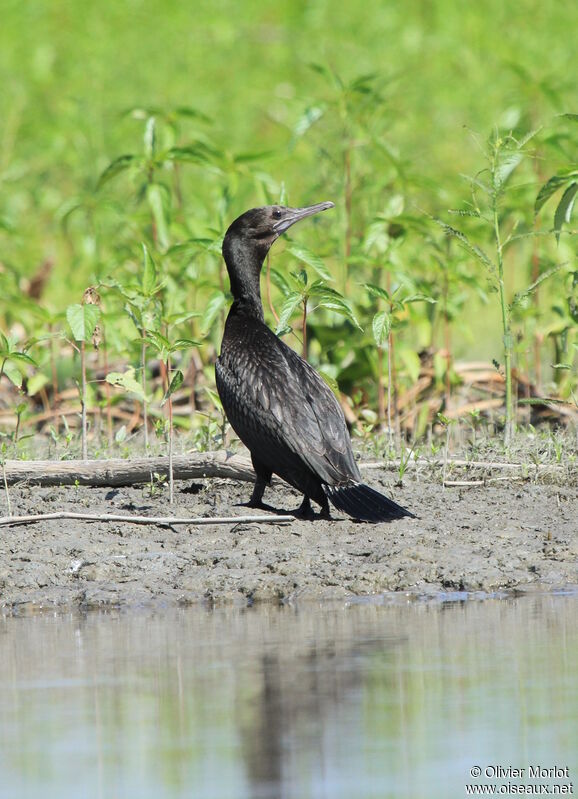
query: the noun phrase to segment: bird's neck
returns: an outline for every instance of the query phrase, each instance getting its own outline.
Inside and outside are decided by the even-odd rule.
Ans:
[[[260,276],[263,260],[259,253],[248,251],[241,246],[236,246],[233,242],[225,252],[225,260],[230,278],[231,290],[234,300],[231,309],[231,314],[240,314],[264,321],[264,316],[260,290]]]

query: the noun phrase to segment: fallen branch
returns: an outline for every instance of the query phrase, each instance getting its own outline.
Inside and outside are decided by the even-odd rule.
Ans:
[[[31,524],[42,521],[69,519],[93,522],[119,522],[137,524],[145,524],[163,526],[188,525],[228,524],[251,523],[270,523],[294,521],[295,517],[291,515],[220,517],[200,517],[186,518],[135,516],[114,514],[89,514],[64,511],[44,514],[0,517],[0,526],[11,526],[25,524]]]
[[[27,461],[5,460],[6,483],[10,485],[20,482],[37,485],[51,486],[66,485],[82,485],[116,487],[151,482],[155,474],[169,474],[169,457],[151,457],[153,458],[116,459],[83,461],[79,460],[61,461]],[[208,477],[217,478],[227,478],[246,481],[254,481],[255,475],[250,461],[246,457],[228,454],[225,450],[211,453],[194,453],[184,456],[173,456],[174,479],[183,480]]]
[[[467,481],[465,480],[460,481],[446,480],[443,481],[443,487],[467,487],[484,486],[499,482],[506,482],[519,481],[524,479],[519,475],[506,475],[508,476],[490,477],[484,479]]]
[[[530,474],[543,474],[563,472],[566,467],[560,465],[527,463],[527,464],[500,462],[475,461],[463,459],[449,459],[445,463],[443,459],[432,459],[422,458],[417,460],[411,459],[402,463],[406,468],[429,467],[443,468],[443,465],[474,469],[498,470],[525,470]],[[360,464],[362,469],[374,469],[379,468],[383,469],[396,470],[402,465],[399,459],[389,461]]]

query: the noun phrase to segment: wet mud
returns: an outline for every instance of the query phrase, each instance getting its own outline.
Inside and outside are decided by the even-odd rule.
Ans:
[[[98,607],[159,603],[173,605],[205,601],[243,603],[262,601],[290,602],[402,592],[420,595],[459,591],[492,593],[511,590],[560,589],[578,584],[578,500],[575,486],[508,482],[489,485],[443,488],[439,479],[416,474],[405,476],[402,487],[394,487],[391,473],[372,471],[368,481],[419,516],[377,525],[356,522],[334,511],[334,519],[262,524],[242,522],[234,525],[165,526],[58,520],[0,528],[0,605],[6,610],[28,607],[65,606]],[[167,488],[146,486],[119,488],[13,486],[9,491],[13,514],[27,514],[65,511],[163,516],[223,516],[255,513],[240,505],[250,495],[251,485],[224,479],[176,483],[174,506],[169,505]],[[280,483],[267,491],[266,500],[280,509],[296,509],[301,498]]]

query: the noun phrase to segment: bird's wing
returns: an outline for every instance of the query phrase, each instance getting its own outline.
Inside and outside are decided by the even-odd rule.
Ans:
[[[217,362],[217,385],[229,420],[240,437],[254,454],[274,471],[277,464],[294,466],[297,458],[325,483],[332,485],[361,479],[352,453],[350,440],[342,410],[332,391],[314,369],[261,323],[253,332],[249,341],[243,341],[237,330],[232,349],[224,343],[223,350]]]

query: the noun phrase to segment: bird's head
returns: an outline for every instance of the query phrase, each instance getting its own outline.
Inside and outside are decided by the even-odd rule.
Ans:
[[[276,205],[252,209],[245,212],[234,221],[228,229],[223,242],[223,254],[229,268],[232,263],[242,261],[241,252],[253,260],[258,260],[260,266],[274,241],[291,226],[300,220],[334,206],[333,202],[324,202],[301,208],[292,208]]]

